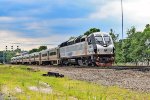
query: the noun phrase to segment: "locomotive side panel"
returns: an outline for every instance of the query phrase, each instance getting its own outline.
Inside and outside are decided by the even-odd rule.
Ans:
[[[87,42],[82,42],[80,43],[79,43],[68,46],[60,48],[60,57],[63,58],[70,58],[75,57],[86,56],[87,55],[86,51],[87,53],[86,45],[87,47]]]

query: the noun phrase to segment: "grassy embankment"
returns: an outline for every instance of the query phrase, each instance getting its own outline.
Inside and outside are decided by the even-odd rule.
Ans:
[[[2,93],[6,95],[5,99],[7,99],[10,97],[15,97],[22,100],[150,100],[150,94],[142,93],[135,92],[120,88],[116,86],[110,87],[103,86],[91,83],[74,80],[69,79],[65,77],[65,78],[45,77],[42,76],[42,74],[47,72],[45,72],[39,71],[35,72],[27,70],[27,66],[8,66],[0,65],[0,93]]]

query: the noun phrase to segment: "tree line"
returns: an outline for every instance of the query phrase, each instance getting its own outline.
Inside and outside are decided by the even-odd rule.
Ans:
[[[29,50],[29,54],[36,52],[40,52],[40,51],[48,49],[47,48],[47,46],[40,46],[39,48],[35,48],[31,50]]]
[[[126,38],[122,40],[118,40],[118,35],[119,37],[118,33],[117,35],[112,31],[110,31],[110,35],[111,35],[114,41],[115,49],[116,49],[115,52],[115,62],[118,63],[122,63],[133,62],[137,64],[138,62],[142,62],[147,61],[149,66],[150,56],[150,44],[146,44],[147,40],[150,40],[150,25],[148,24],[147,24],[144,29],[143,31],[137,31],[135,27],[134,26],[127,30],[127,33],[126,31],[127,36]]]

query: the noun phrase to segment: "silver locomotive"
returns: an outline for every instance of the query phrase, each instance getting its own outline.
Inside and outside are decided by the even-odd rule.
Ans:
[[[114,60],[114,46],[113,41],[110,35],[106,33],[98,32],[91,34],[88,36],[80,36],[74,39],[72,39],[68,41],[61,44],[59,48],[60,50],[60,59],[62,64],[65,65],[74,64],[78,64],[82,66],[84,65],[89,66],[87,65],[96,66],[111,66],[113,64]]]

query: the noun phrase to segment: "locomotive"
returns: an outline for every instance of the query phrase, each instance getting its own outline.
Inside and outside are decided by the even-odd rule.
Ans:
[[[88,35],[83,35],[69,40],[62,43],[55,48],[49,49],[34,53],[30,54],[25,54],[27,55],[14,57],[11,59],[11,63],[14,64],[29,64],[48,65],[71,65],[90,66],[110,66],[113,64],[114,60],[114,54],[115,49],[112,38],[111,37],[108,33],[99,32],[95,32],[87,36]]]

